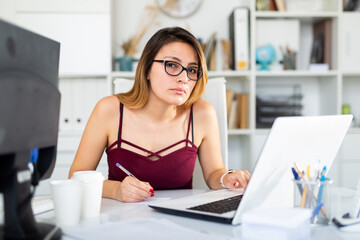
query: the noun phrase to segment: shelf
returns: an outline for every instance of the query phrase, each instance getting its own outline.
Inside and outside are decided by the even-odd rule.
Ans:
[[[82,136],[83,132],[83,130],[76,130],[72,131],[68,130],[69,131],[64,131],[60,130],[58,134],[58,137],[77,137]]]
[[[210,71],[208,72],[208,76],[209,78],[220,77],[249,77],[251,73],[250,71],[233,71],[229,70],[231,71]],[[116,71],[111,73],[111,77],[114,78],[118,77],[121,78],[134,78],[135,74],[135,72],[124,72]]]
[[[63,74],[59,75],[59,79],[79,79],[83,78],[85,79],[94,78],[92,79],[97,78],[102,78],[102,79],[107,77],[108,73],[98,74],[90,74],[85,73],[81,74]]]
[[[322,18],[332,18],[337,17],[339,16],[338,12],[331,11],[327,12],[297,12],[293,11],[289,12],[267,11],[258,11],[256,12],[255,13],[255,17],[258,18],[290,18],[303,19]]]
[[[244,135],[250,135],[252,132],[252,130],[248,129],[228,129],[228,134],[229,136]]]
[[[115,72],[111,72],[111,77],[114,78],[127,78],[134,79],[135,75],[135,72],[123,71],[113,71]]]
[[[300,71],[294,71],[288,70],[290,71],[273,71],[275,72],[267,71],[258,71],[256,72],[256,76],[261,77],[333,77],[337,76],[338,72],[339,71],[332,70],[325,72],[320,72]]]
[[[356,128],[350,128],[347,133],[350,134],[360,134],[360,128],[358,127],[354,127]]]
[[[360,77],[360,72],[344,72],[341,74],[345,77]]]
[[[269,134],[270,130],[270,128],[259,128],[254,131],[255,135],[265,135]]]
[[[251,73],[250,71],[234,71],[228,70],[230,71],[209,71],[208,74],[209,78],[214,77],[248,77],[252,74]]]

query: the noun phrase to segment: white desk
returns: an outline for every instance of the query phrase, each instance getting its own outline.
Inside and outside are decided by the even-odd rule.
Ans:
[[[99,217],[92,219],[82,220],[78,226],[82,226],[92,224],[99,224],[107,222],[115,222],[148,218],[159,218],[168,220],[184,227],[205,233],[218,235],[230,239],[242,239],[241,234],[241,225],[235,226],[224,224],[182,217],[160,213],[154,210],[146,205],[137,203],[122,203],[114,200],[102,198],[101,213]],[[360,240],[360,233],[348,233],[339,231],[335,226],[330,225],[328,226],[314,226],[311,230],[311,239],[330,240],[346,239],[347,240]],[[186,196],[191,194],[204,192],[206,190],[168,190],[164,191],[155,191],[155,197],[173,198]],[[54,223],[54,211],[50,211],[36,216],[39,221],[44,221]],[[145,235],[142,239],[146,239]]]

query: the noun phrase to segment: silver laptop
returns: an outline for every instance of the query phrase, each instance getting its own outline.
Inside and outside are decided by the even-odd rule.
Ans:
[[[257,207],[265,207],[292,206],[293,200],[293,188],[291,167],[293,167],[295,162],[304,168],[308,165],[313,166],[319,161],[329,169],[333,162],[352,120],[352,115],[335,115],[333,116],[289,117],[280,117],[276,119],[267,138],[252,174],[252,176],[245,192],[241,190],[232,191],[224,189],[225,190],[212,191],[204,193],[157,203],[151,204],[149,206],[161,212],[183,216],[219,222],[228,223],[235,225],[241,223],[241,217],[245,212]],[[236,204],[234,209],[229,208],[224,210],[213,209],[213,205],[227,206],[228,203]]]

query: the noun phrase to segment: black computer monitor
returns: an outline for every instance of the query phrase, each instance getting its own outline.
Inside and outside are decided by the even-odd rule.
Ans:
[[[0,190],[4,197],[4,224],[0,226],[0,239],[42,239],[49,234],[54,233],[52,238],[59,238],[62,230],[54,230],[54,225],[37,223],[34,218],[30,203],[34,190],[32,186],[36,186],[39,180],[49,178],[54,168],[56,155],[60,105],[60,93],[58,89],[58,69],[60,44],[54,41],[4,21],[0,20]],[[29,168],[30,154],[35,148],[38,152],[38,157],[33,158],[34,166],[33,173]]]

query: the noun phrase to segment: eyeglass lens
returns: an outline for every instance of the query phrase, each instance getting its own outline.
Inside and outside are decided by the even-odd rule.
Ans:
[[[188,78],[195,81],[201,78],[201,71],[199,67],[191,67],[185,68],[180,64],[176,62],[169,61],[165,61],[165,71],[170,75],[176,76],[180,74],[183,70],[186,70]]]

